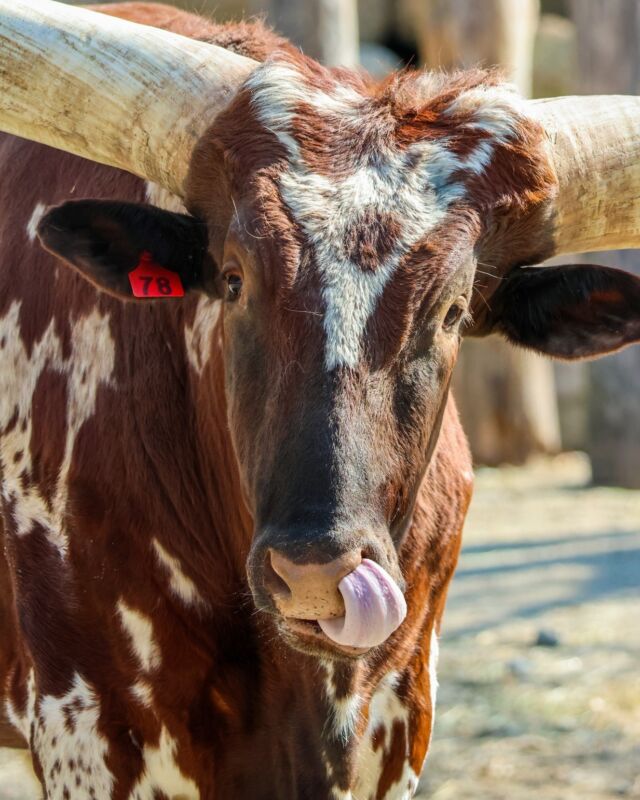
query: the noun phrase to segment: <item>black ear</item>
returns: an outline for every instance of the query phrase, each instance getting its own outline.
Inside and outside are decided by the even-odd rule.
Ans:
[[[526,268],[515,269],[505,277],[489,301],[491,308],[491,330],[502,333],[511,342],[551,356],[566,359],[593,357],[618,350],[626,345],[640,341],[640,279],[629,273],[611,268],[592,265],[570,265],[572,266]]]
[[[121,298],[133,299],[134,295],[129,275],[141,262],[149,267],[147,271],[151,277],[136,282],[136,296],[180,296],[177,286],[187,290],[214,291],[216,270],[207,248],[206,224],[187,215],[169,212],[149,205],[120,202],[84,200],[67,202],[48,211],[38,224],[38,235],[45,248],[64,259],[97,287]],[[157,290],[158,275],[163,281]]]

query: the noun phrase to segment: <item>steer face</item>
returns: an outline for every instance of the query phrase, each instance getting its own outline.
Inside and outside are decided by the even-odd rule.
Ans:
[[[640,336],[631,308],[640,295],[635,279],[613,270],[570,268],[540,281],[539,270],[516,270],[495,276],[492,302],[480,297],[478,261],[509,267],[510,236],[535,261],[547,255],[548,241],[528,234],[530,221],[544,216],[554,183],[544,157],[540,129],[522,115],[515,95],[484,74],[449,80],[402,75],[378,87],[351,73],[326,70],[300,56],[283,55],[260,66],[201,142],[193,157],[186,198],[191,217],[121,204],[69,203],[45,217],[39,230],[46,245],[110,292],[130,297],[127,275],[144,251],[181,276],[186,289],[220,297],[229,426],[247,501],[255,520],[255,535],[248,561],[248,577],[257,607],[278,615],[282,630],[295,645],[321,653],[358,655],[385,641],[404,616],[399,553],[408,530],[416,495],[435,446],[462,331],[475,315],[478,332],[501,329],[511,340],[552,354],[583,356],[618,347]],[[529,282],[535,283],[535,309],[529,300]]]
[[[459,344],[460,327],[471,296],[473,264],[465,227],[455,224],[445,238],[455,246],[438,251],[425,239],[407,247],[393,229],[390,211],[380,208],[372,194],[365,210],[354,209],[354,229],[349,229],[348,211],[334,222],[340,229],[323,264],[323,255],[290,219],[285,234],[299,241],[295,257],[284,256],[276,235],[253,220],[270,218],[262,204],[239,204],[224,245],[223,272],[231,287],[224,314],[225,368],[231,430],[247,494],[253,506],[256,533],[249,561],[249,579],[259,607],[278,610],[311,637],[316,627],[299,623],[343,615],[345,610],[336,586],[367,557],[383,567],[400,587],[403,583],[397,557],[419,483],[434,445]],[[276,203],[281,203],[269,180],[262,189]],[[459,248],[467,257],[451,256]]]
[[[224,316],[225,366],[231,432],[257,529],[248,562],[249,581],[258,607],[281,614],[283,631],[308,646],[362,652],[375,640],[357,635],[329,643],[315,622],[345,615],[341,580],[368,560],[384,568],[381,591],[405,588],[398,557],[419,486],[436,442],[461,332],[470,307],[475,267],[474,246],[480,231],[478,217],[467,208],[464,171],[487,141],[483,133],[455,154],[424,120],[418,120],[400,104],[401,83],[378,91],[351,75],[334,75],[302,60],[273,62],[258,70],[197,151],[189,187],[189,208],[208,221],[210,233],[221,216],[220,205],[211,203],[211,186],[225,184],[233,202],[224,236],[212,238],[212,251],[219,266],[226,295]],[[383,637],[389,620],[375,618]]]

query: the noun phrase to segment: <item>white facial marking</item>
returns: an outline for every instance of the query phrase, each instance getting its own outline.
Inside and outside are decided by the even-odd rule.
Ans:
[[[33,211],[26,228],[29,241],[34,242],[37,236],[37,227],[46,210],[46,206],[41,203],[37,203]]]
[[[326,90],[310,87],[291,64],[275,62],[256,70],[248,82],[254,106],[262,124],[277,137],[288,153],[288,166],[280,178],[280,188],[283,199],[314,249],[325,305],[324,325],[326,336],[325,359],[327,371],[342,366],[355,367],[361,356],[363,334],[383,291],[406,253],[443,220],[452,203],[465,196],[465,183],[453,175],[459,172],[481,173],[491,161],[496,143],[507,139],[515,130],[514,120],[519,107],[517,96],[504,87],[464,92],[451,106],[472,115],[467,127],[490,132],[495,139],[481,141],[468,156],[460,157],[450,150],[448,141],[418,141],[404,148],[391,144],[379,145],[362,156],[349,175],[326,177],[311,170],[305,160],[303,150],[295,138],[294,121],[302,103],[332,124],[337,116],[346,127],[366,117],[368,99],[354,89],[337,84]],[[399,232],[391,251],[383,255],[375,270],[365,271],[345,253],[344,242],[349,231],[365,212],[394,220],[399,226]]]
[[[32,705],[30,719],[33,730],[32,749],[36,752],[42,768],[46,786],[46,800],[86,800],[90,795],[98,800],[111,800],[114,779],[106,764],[109,747],[107,739],[99,732],[100,705],[93,688],[76,672],[71,690],[62,696],[45,695]]]
[[[171,798],[180,798],[180,800],[199,800],[200,793],[194,781],[183,774],[177,762],[177,744],[164,726],[160,735],[159,743],[155,748],[145,744],[142,751],[143,765],[143,773],[136,783],[129,795],[129,800],[154,800],[158,791]]]
[[[161,662],[160,650],[154,638],[152,621],[139,611],[130,607],[121,599],[118,603],[117,609],[123,625],[131,641],[133,651],[137,658],[143,671],[149,672],[157,668]]]
[[[71,352],[66,359],[53,320],[29,353],[22,339],[19,318],[21,304],[15,300],[0,321],[0,341],[4,344],[0,349],[0,429],[6,429],[13,422],[12,430],[2,436],[0,455],[3,497],[7,503],[14,503],[13,511],[17,534],[25,535],[31,532],[36,524],[41,524],[50,540],[64,557],[67,547],[64,518],[67,510],[68,485],[67,479],[77,436],[83,424],[94,414],[98,390],[103,386],[113,386],[112,379],[115,357],[115,346],[110,330],[109,317],[94,309],[87,315],[76,320],[71,327]],[[50,504],[37,486],[24,486],[21,477],[23,472],[30,476],[32,469],[30,446],[32,427],[32,403],[38,380],[46,369],[67,377],[66,438],[63,457],[57,480],[57,489]],[[21,459],[15,460],[16,453],[21,453]]]
[[[168,574],[170,587],[174,594],[178,596],[186,605],[193,606],[204,605],[205,602],[193,581],[183,572],[180,561],[163,547],[158,540],[154,538],[152,542],[157,557],[159,562],[166,570]]]
[[[189,362],[197,374],[201,375],[208,361],[212,351],[212,338],[214,329],[220,314],[221,302],[202,295],[198,301],[193,326],[185,325],[184,331],[186,351]]]

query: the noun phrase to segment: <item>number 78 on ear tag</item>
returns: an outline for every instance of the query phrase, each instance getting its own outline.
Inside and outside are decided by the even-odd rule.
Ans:
[[[139,263],[135,269],[128,274],[131,287],[134,297],[139,298],[153,298],[184,297],[184,290],[179,274],[164,268],[154,262],[150,253],[145,251],[141,254]]]

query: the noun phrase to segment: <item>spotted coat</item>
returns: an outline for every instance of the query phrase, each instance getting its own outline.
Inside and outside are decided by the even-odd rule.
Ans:
[[[516,238],[523,262],[543,258],[551,245],[545,237],[524,235],[532,219],[545,216],[554,187],[537,127],[526,120],[520,100],[494,76],[474,73],[449,79],[406,73],[377,85],[361,74],[321,68],[259,25],[221,26],[167,7],[127,2],[108,11],[219,44],[264,61],[198,145],[184,203],[133,176],[12,137],[0,137],[0,453],[4,555],[0,557],[0,680],[7,718],[30,748],[48,800],[196,798],[396,800],[413,797],[430,741],[434,714],[439,626],[473,484],[469,453],[448,388],[460,336],[436,331],[457,297],[466,293],[476,326],[484,324],[483,293],[473,290],[475,255],[480,249],[505,262]],[[311,506],[325,489],[321,474],[295,466],[300,408],[315,414],[314,393],[328,400],[317,420],[332,419],[331,468],[341,488],[333,499],[335,520],[388,530],[373,544],[406,584],[408,618],[385,644],[359,659],[334,658],[288,644],[276,615],[263,612],[255,533],[297,486]],[[269,336],[241,346],[259,348],[247,390],[227,356],[243,323],[215,292],[189,292],[181,303],[132,303],[100,291],[41,247],[36,237],[46,207],[81,198],[115,199],[189,213],[208,224],[211,262],[222,263],[227,248],[249,252],[261,268],[251,274],[269,300]],[[277,445],[267,442],[283,406],[291,412]],[[320,375],[301,396],[292,376],[311,373]],[[375,436],[360,410],[370,404],[379,423]],[[375,485],[379,518],[361,498]],[[326,445],[309,438],[300,447],[308,456]],[[480,288],[489,296],[501,281],[498,274]],[[439,324],[419,331],[423,316]]]

